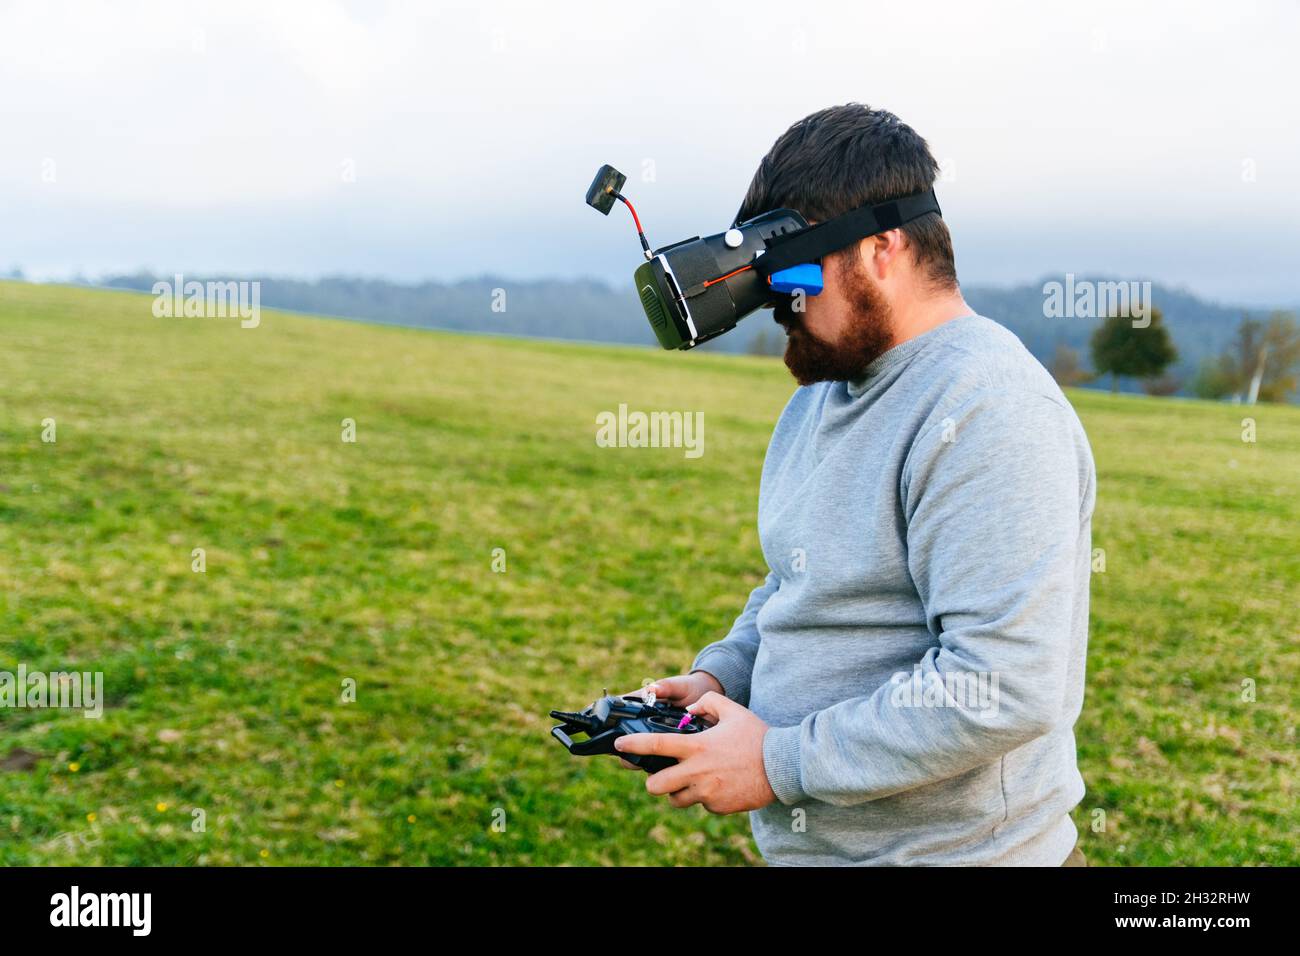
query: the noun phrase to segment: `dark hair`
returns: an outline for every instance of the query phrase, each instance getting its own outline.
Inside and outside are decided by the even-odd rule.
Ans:
[[[823,109],[800,120],[779,137],[759,165],[737,215],[737,223],[778,207],[793,208],[810,220],[825,221],[862,205],[882,202],[931,188],[939,169],[924,139],[890,112],[855,102]],[[957,281],[951,236],[939,214],[930,213],[900,227],[913,251],[915,261],[936,288],[957,288]],[[847,254],[852,246],[833,255]]]

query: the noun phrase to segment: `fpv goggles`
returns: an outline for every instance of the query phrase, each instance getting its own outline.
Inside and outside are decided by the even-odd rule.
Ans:
[[[608,164],[599,169],[586,195],[586,203],[607,216],[617,200],[623,202],[631,213],[647,261],[637,268],[633,276],[643,309],[663,349],[689,349],[733,329],[745,315],[774,303],[782,296],[817,296],[823,287],[820,258],[861,239],[893,229],[929,213],[941,213],[933,189],[880,203],[860,207],[811,227],[799,212],[784,207],[769,211],[712,236],[689,238],[652,251],[633,206],[620,192],[627,178]]]

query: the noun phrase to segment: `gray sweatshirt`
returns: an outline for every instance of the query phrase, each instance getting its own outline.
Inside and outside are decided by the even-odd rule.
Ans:
[[[1085,433],[1062,391],[1014,335],[985,317],[967,314],[897,346],[875,360],[860,380],[798,387],[777,423],[763,466],[758,505],[759,537],[769,571],[726,636],[701,650],[691,667],[714,674],[728,697],[746,706],[770,725],[763,744],[765,770],[778,801],[749,814],[756,844],[769,865],[969,864],[1060,865],[1078,837],[1069,812],[1084,796],[1072,728],[1083,700],[1095,469]]]

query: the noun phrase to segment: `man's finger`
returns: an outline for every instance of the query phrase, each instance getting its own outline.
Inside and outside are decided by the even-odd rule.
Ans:
[[[669,795],[668,798],[674,807],[682,809],[702,801],[694,794],[694,787],[688,786]]]
[[[691,772],[683,768],[683,764],[679,760],[677,764],[670,766],[649,775],[646,782],[647,792],[656,795],[673,794],[689,788],[692,776]]]
[[[677,676],[660,679],[656,683],[656,694],[659,698],[668,700],[670,702],[680,699],[688,692],[688,684],[682,677]]]
[[[741,706],[723,695],[713,691],[708,691],[695,702],[685,709],[699,716],[711,717],[715,722],[721,719],[734,708]]]
[[[680,759],[695,750],[695,743],[689,736],[666,733],[651,733],[647,732],[623,735],[614,740],[615,751],[672,756]]]

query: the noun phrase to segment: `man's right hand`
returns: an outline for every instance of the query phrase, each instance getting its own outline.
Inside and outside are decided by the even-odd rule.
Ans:
[[[644,698],[647,691],[653,690],[657,700],[665,702],[675,707],[685,708],[710,691],[723,694],[722,684],[712,675],[704,671],[695,671],[686,675],[681,675],[660,679],[637,690],[620,696],[631,696]],[[641,768],[620,757],[619,762],[625,769],[640,770]]]

